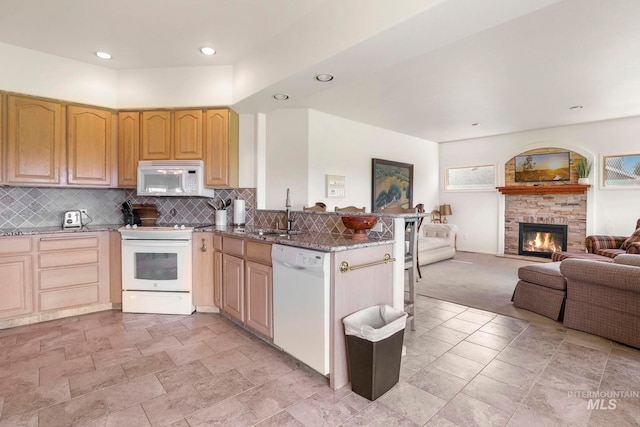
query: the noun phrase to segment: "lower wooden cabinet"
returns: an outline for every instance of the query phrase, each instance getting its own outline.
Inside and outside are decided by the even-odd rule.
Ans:
[[[192,275],[193,285],[192,289],[193,295],[193,303],[197,306],[214,306],[214,301],[213,289],[214,281],[214,275],[213,254],[214,250],[213,241],[214,236],[212,232],[198,232],[193,234],[192,251]]]
[[[268,337],[273,337],[272,306],[272,267],[252,261],[246,261],[245,297],[246,307],[246,317],[245,322],[247,326]]]
[[[108,303],[110,298],[109,267],[109,232],[97,232],[95,233],[74,233],[36,236],[37,263],[36,267],[37,277],[36,281],[37,307],[38,311],[56,310],[98,303]]]
[[[29,236],[0,237],[0,319],[9,319],[22,316],[100,303],[108,303],[110,299],[110,271],[109,232],[80,232]]]
[[[222,259],[223,266],[222,271],[222,300],[223,310],[228,314],[241,322],[245,322],[244,311],[244,259],[224,253]]]
[[[273,337],[272,289],[271,244],[267,244],[253,241],[228,237],[222,237],[222,250],[214,252],[214,277],[216,273],[216,264],[220,264],[220,297],[219,307],[226,313],[255,331],[269,338]],[[214,284],[214,301],[217,298]]]
[[[33,312],[32,292],[33,285],[32,280],[32,254],[25,255],[0,256],[0,284],[0,319],[9,318],[29,314]]]

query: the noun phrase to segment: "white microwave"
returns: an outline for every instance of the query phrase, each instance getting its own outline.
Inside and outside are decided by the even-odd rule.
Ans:
[[[193,196],[214,197],[216,193],[214,189],[204,187],[204,162],[201,160],[154,160],[150,161],[139,161],[137,173],[137,194],[141,196]]]

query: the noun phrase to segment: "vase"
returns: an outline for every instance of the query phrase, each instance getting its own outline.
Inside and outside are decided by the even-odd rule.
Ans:
[[[578,184],[581,185],[589,185],[590,183],[590,181],[588,177],[578,178]]]

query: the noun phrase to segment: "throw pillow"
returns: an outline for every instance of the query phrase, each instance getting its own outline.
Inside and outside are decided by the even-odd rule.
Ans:
[[[629,245],[632,243],[636,242],[640,242],[640,228],[639,228],[628,238],[624,241],[620,248],[624,250],[628,249]]]

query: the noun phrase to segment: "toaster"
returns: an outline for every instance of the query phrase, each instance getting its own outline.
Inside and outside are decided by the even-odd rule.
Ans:
[[[81,212],[78,210],[69,211],[65,212],[63,222],[63,228],[78,228],[82,227],[81,216]]]

